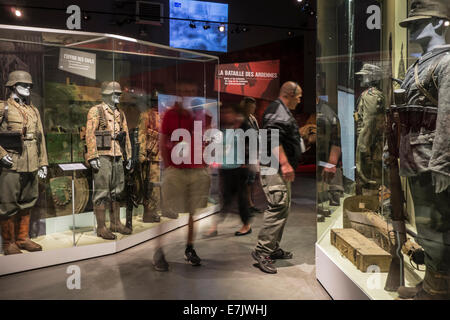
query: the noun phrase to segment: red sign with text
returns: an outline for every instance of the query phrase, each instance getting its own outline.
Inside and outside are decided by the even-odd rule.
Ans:
[[[280,60],[271,60],[269,61],[250,62],[242,63],[224,64],[216,66],[216,75],[215,90],[226,93],[252,97],[262,99],[272,100],[278,97],[280,85]]]

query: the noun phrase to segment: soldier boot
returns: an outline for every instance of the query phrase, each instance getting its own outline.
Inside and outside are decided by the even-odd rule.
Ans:
[[[6,255],[17,254],[22,253],[20,249],[17,245],[15,241],[15,217],[12,217],[7,220],[2,221],[0,222],[1,228],[1,232],[3,244],[3,251],[4,255]]]
[[[29,238],[30,220],[30,212],[29,210],[19,214],[17,218],[17,223],[15,224],[16,230],[16,243],[19,248],[25,250],[32,252],[38,251],[42,251],[42,246],[34,242]]]
[[[133,205],[128,205],[126,211],[126,222],[125,227],[131,230],[132,232],[132,225],[133,209]]]
[[[398,296],[401,299],[410,299],[414,298],[419,291],[423,288],[423,281],[422,281],[414,287],[410,287],[402,286],[397,290]]]
[[[412,300],[446,300],[450,299],[449,291],[449,287],[450,279],[449,275],[433,271],[429,268],[426,269],[425,276],[422,287],[417,293]]]
[[[152,210],[149,205],[144,205],[144,211],[143,218],[143,222],[147,223],[160,222],[160,217],[155,210]]]
[[[116,201],[111,202],[110,219],[110,230],[113,232],[117,232],[126,235],[128,235],[132,233],[131,229],[128,228],[123,225],[120,220],[120,203]]]
[[[111,231],[106,228],[105,220],[105,216],[106,210],[105,204],[102,204],[98,205],[94,205],[94,212],[96,217],[97,223],[97,236],[107,240],[114,240],[117,238],[116,237]]]

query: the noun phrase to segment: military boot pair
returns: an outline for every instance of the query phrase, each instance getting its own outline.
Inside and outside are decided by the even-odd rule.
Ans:
[[[18,254],[23,252],[20,250],[26,250],[30,252],[42,251],[42,247],[38,244],[34,242],[29,238],[30,218],[30,211],[19,213],[19,214],[1,222],[2,235],[3,243],[3,250],[5,255]]]
[[[132,230],[121,223],[120,216],[120,202],[114,201],[111,203],[110,218],[110,230],[113,232],[117,232],[126,235],[132,234]]]
[[[105,219],[106,221],[106,207],[104,203],[94,205],[94,213],[96,217],[97,223],[97,236],[102,238],[106,240],[116,240],[116,236],[106,227]]]
[[[143,220],[144,223],[151,223],[160,222],[160,217],[154,209],[150,208],[150,206],[146,205],[144,205],[144,209]]]

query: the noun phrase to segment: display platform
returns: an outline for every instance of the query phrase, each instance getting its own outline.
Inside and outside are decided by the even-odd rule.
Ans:
[[[397,292],[388,292],[384,290],[387,277],[387,273],[364,273],[358,270],[356,266],[349,260],[342,255],[337,248],[332,245],[330,239],[330,230],[343,228],[343,205],[335,210],[330,218],[323,223],[318,223],[322,236],[316,244],[316,277],[334,300],[392,300],[398,297]],[[405,267],[405,278],[406,286],[413,287],[423,279],[425,273],[413,269],[409,262],[409,258],[404,255]],[[407,227],[412,230],[412,225]]]
[[[171,219],[162,217],[160,223],[146,223],[142,222],[142,218],[138,216],[133,217],[133,235],[122,235],[116,232],[117,240],[109,241],[96,236],[92,228],[81,228],[75,231],[76,246],[72,246],[73,235],[72,230],[54,233],[33,239],[37,243],[43,247],[43,251],[30,253],[25,251],[21,254],[11,255],[8,256],[0,255],[0,275],[5,275],[60,264],[107,255],[114,254],[146,241],[150,240],[168,232],[187,225],[189,214],[180,214],[178,219]],[[207,208],[204,209],[195,216],[195,222],[216,213],[220,209],[219,205],[210,204]],[[124,218],[125,208],[121,208],[122,222],[126,222]]]

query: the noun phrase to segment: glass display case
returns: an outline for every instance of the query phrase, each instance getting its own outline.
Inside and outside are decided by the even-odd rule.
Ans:
[[[448,124],[449,115],[448,98],[450,39],[448,1],[406,0],[342,0],[334,1],[318,0],[317,113],[317,200],[318,240],[316,246],[317,278],[334,299],[449,299],[450,264],[449,219],[450,187]]]
[[[2,251],[0,255],[0,275],[44,266],[113,253],[187,224],[188,214],[180,212],[178,218],[165,216],[161,209],[161,176],[162,164],[159,155],[159,126],[165,110],[181,99],[200,117],[209,117],[211,128],[218,127],[219,92],[214,91],[215,69],[219,59],[214,56],[165,46],[116,35],[14,26],[0,25],[0,59],[1,63],[0,98],[1,131],[7,132],[15,118],[15,111],[25,113],[21,125],[22,149],[14,151],[4,144],[6,135],[2,136],[1,157],[10,154],[14,164],[13,168],[2,162],[1,205],[0,216],[2,224]],[[217,211],[218,195],[215,179],[217,173],[211,168],[212,184],[208,205],[196,218],[201,218]],[[27,242],[18,248],[4,246],[15,241],[20,236]],[[29,97],[23,96],[20,85],[30,92]],[[96,168],[93,159],[99,159],[100,167]],[[26,116],[27,110],[34,110],[32,116]],[[102,158],[114,159],[105,163]],[[48,168],[43,176],[43,167]],[[98,230],[107,225],[104,231]]]

